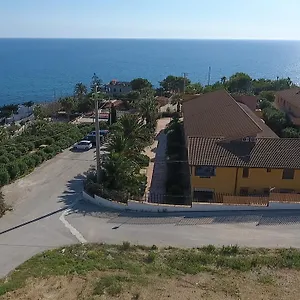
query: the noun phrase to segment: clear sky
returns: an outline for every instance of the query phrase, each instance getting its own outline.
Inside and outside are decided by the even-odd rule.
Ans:
[[[0,37],[27,37],[90,38],[172,38],[203,39],[207,38],[236,39],[295,39],[300,40],[300,0],[153,0],[0,0]]]

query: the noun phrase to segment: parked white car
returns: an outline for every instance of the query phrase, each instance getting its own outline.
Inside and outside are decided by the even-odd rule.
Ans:
[[[73,147],[73,149],[80,150],[90,150],[92,148],[92,144],[91,141],[85,140],[83,140],[79,142],[74,144]]]

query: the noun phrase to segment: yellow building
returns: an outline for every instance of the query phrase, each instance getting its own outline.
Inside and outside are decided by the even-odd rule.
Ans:
[[[281,139],[252,112],[242,105],[238,104],[226,91],[219,91],[199,96],[183,104],[185,136],[190,170],[190,177],[191,193],[195,201],[206,201],[221,195],[238,195],[242,196],[255,195],[269,195],[271,191],[275,190],[283,193],[300,192],[300,139]]]

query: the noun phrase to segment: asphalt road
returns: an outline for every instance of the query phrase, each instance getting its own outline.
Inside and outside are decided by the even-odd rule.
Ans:
[[[31,174],[3,188],[6,201],[15,209],[0,219],[0,278],[33,255],[46,249],[59,246],[78,242],[77,238],[72,235],[69,230],[59,219],[64,209],[76,201],[81,196],[83,172],[87,171],[93,162],[94,154],[93,150],[83,153],[77,153],[67,150],[54,158],[46,162],[39,167]]]
[[[163,214],[123,213],[98,208],[83,201],[81,196],[83,175],[93,163],[94,154],[93,150],[85,153],[74,153],[67,150],[53,159],[45,163],[29,175],[4,188],[5,198],[15,208],[0,220],[0,277],[4,276],[33,255],[47,249],[80,242],[96,242],[119,243],[126,241],[137,244],[167,246],[194,247],[209,244],[223,245],[232,244],[261,247],[300,247],[300,211],[244,212],[216,212]]]

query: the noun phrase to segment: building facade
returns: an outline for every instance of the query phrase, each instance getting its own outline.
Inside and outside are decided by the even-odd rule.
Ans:
[[[225,91],[212,92],[183,103],[185,137],[190,171],[190,180],[191,194],[194,201],[210,201],[221,195],[250,196],[268,196],[274,190],[284,193],[300,193],[300,139],[290,139],[280,138],[258,117],[249,109],[238,103]]]
[[[125,95],[132,91],[131,83],[130,82],[126,82],[114,80],[112,80],[112,81],[104,86],[104,89],[107,94],[111,96],[114,96]]]

